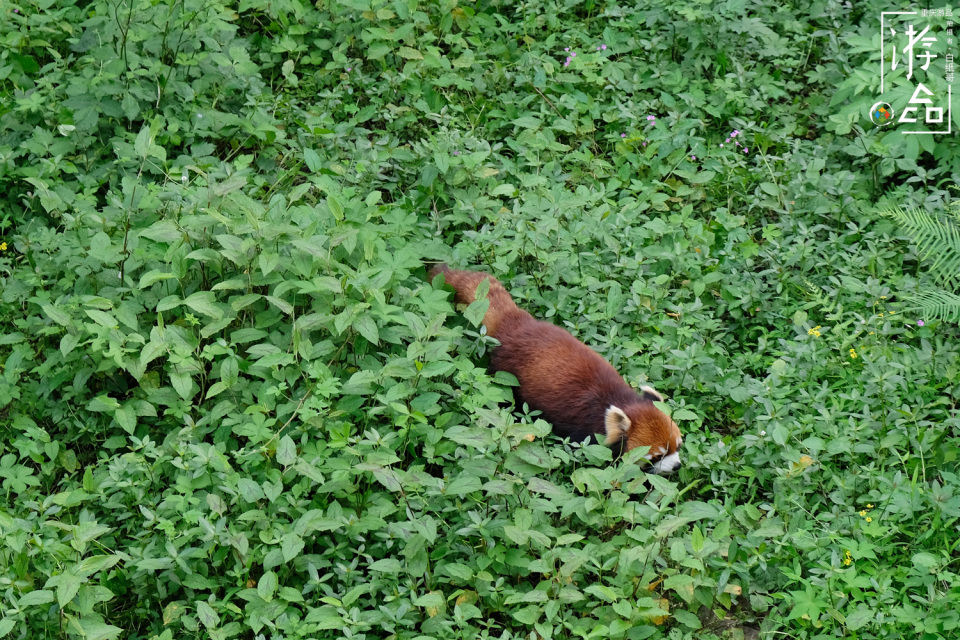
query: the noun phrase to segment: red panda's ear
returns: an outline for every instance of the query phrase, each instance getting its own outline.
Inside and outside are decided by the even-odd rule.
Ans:
[[[642,386],[641,389],[642,392],[652,395],[657,401],[664,402],[664,397],[651,386]]]
[[[605,416],[605,422],[606,444],[611,445],[625,437],[629,431],[630,425],[630,420],[622,410],[612,404],[606,411]]]

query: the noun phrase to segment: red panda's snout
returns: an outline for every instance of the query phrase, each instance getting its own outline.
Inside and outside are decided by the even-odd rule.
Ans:
[[[623,407],[612,405],[606,410],[605,419],[606,442],[609,446],[619,441],[623,441],[623,450],[627,451],[639,447],[649,447],[649,452],[643,457],[653,462],[652,473],[665,474],[675,472],[681,465],[679,449],[682,443],[682,435],[674,421],[653,404],[653,400],[662,401],[662,396],[650,387],[644,387],[640,401]]]

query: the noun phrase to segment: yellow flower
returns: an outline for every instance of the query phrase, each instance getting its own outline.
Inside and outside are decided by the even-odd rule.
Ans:
[[[886,298],[887,300],[887,296],[881,296],[881,299],[885,300]]]
[[[872,522],[872,518],[870,517],[866,517],[865,520],[868,523]]]
[[[873,509],[874,507],[874,505],[872,504],[868,504],[867,507],[867,509]]]
[[[859,514],[861,517],[865,517],[867,512],[865,510],[861,510],[859,513]]]
[[[879,312],[879,317],[882,317],[880,318],[884,317],[884,313],[882,311],[880,314]]]
[[[815,337],[820,337],[822,333],[818,330],[822,327],[819,325],[809,330],[808,331],[808,335],[811,335]]]
[[[844,555],[843,563],[845,566],[849,566],[852,562],[851,552],[845,550]]]
[[[850,348],[849,351],[850,356],[851,358],[856,359],[858,356],[856,351],[854,348]]]
[[[4,251],[7,250],[7,244],[6,242],[2,242],[1,244],[0,242],[0,251]]]

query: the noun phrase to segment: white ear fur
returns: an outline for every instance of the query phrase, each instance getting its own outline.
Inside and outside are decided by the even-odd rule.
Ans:
[[[606,445],[611,445],[620,440],[628,433],[630,425],[630,420],[622,410],[612,404],[606,411],[605,418]]]
[[[641,389],[642,392],[649,393],[657,398],[658,401],[663,402],[664,398],[660,393],[650,386],[642,386]]]

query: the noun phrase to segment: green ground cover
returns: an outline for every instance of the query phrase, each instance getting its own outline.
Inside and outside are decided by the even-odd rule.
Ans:
[[[955,638],[960,632],[957,326],[913,313],[904,299],[925,287],[926,262],[877,206],[918,206],[943,215],[956,185],[960,148],[949,137],[911,136],[871,126],[864,116],[878,89],[878,9],[822,2],[338,0],[227,3],[222,0],[19,0],[0,5],[0,540],[0,636],[11,638],[703,638]],[[524,308],[565,327],[607,357],[633,385],[654,384],[685,433],[683,470],[668,478],[646,476],[634,458],[613,462],[606,447],[559,441],[541,419],[511,405],[511,380],[485,371],[490,339],[425,279],[424,262],[438,259],[495,273]]]

